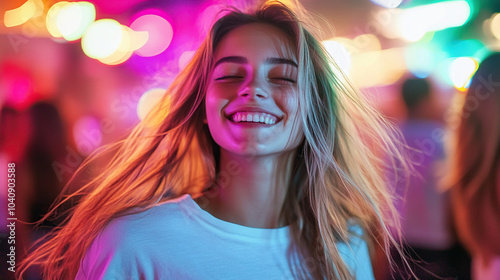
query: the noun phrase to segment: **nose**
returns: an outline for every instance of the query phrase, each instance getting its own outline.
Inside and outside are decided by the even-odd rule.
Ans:
[[[238,96],[245,98],[268,98],[269,94],[266,89],[262,86],[262,83],[257,79],[259,78],[253,78],[248,81],[239,89]]]

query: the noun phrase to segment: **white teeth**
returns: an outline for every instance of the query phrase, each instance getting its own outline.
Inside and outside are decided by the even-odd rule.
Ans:
[[[233,114],[231,118],[233,121],[238,123],[241,122],[252,122],[256,123],[275,124],[277,120],[275,116],[266,113],[254,112],[236,112],[238,113]]]

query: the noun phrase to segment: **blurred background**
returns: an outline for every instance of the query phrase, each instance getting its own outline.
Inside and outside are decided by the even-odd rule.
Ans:
[[[225,3],[239,5],[239,1],[184,0],[126,0],[118,1],[96,0],[70,2],[49,0],[1,0],[0,5],[0,166],[15,161],[17,168],[17,218],[32,222],[41,218],[62,188],[85,158],[100,146],[121,139],[147,112],[189,60],[205,36],[214,19]],[[500,0],[459,0],[453,1],[425,0],[300,0],[301,4],[314,15],[321,25],[320,35],[325,47],[340,67],[374,104],[396,123],[403,126],[413,115],[441,125],[433,128],[417,148],[424,149],[433,143],[440,143],[447,130],[456,130],[457,110],[453,100],[462,98],[480,62],[492,52],[500,50]],[[402,92],[403,84],[409,79],[425,79],[432,97],[413,114]],[[30,225],[21,225],[18,229],[19,248],[29,244],[59,222],[47,221],[40,230],[33,232]],[[6,217],[6,189],[2,184],[1,221]],[[448,249],[454,238],[445,236],[438,248],[428,247],[434,250]],[[89,178],[99,169],[94,168],[87,174]],[[2,221],[1,233],[8,232]],[[439,155],[431,160],[441,161],[443,156]],[[425,166],[433,169],[434,163]]]

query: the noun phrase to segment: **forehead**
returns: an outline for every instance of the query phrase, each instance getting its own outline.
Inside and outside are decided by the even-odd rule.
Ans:
[[[251,23],[236,28],[227,33],[221,40],[216,48],[214,56],[216,60],[222,57],[229,56],[240,56],[254,58],[278,57],[291,59],[296,61],[295,48],[290,38],[279,28],[269,24],[263,23]]]

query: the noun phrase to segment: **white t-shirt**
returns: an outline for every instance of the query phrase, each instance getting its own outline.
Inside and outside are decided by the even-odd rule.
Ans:
[[[78,280],[117,279],[121,280],[128,279],[278,279],[294,279],[287,257],[287,250],[291,240],[288,227],[273,229],[252,228],[224,221],[216,218],[204,210],[187,194],[178,198],[158,205],[141,213],[123,216],[113,220],[94,240],[82,260],[76,279]],[[358,280],[374,279],[366,242],[359,238],[352,238],[350,245],[338,244],[342,257]],[[301,261],[299,265],[315,265],[310,262]]]

